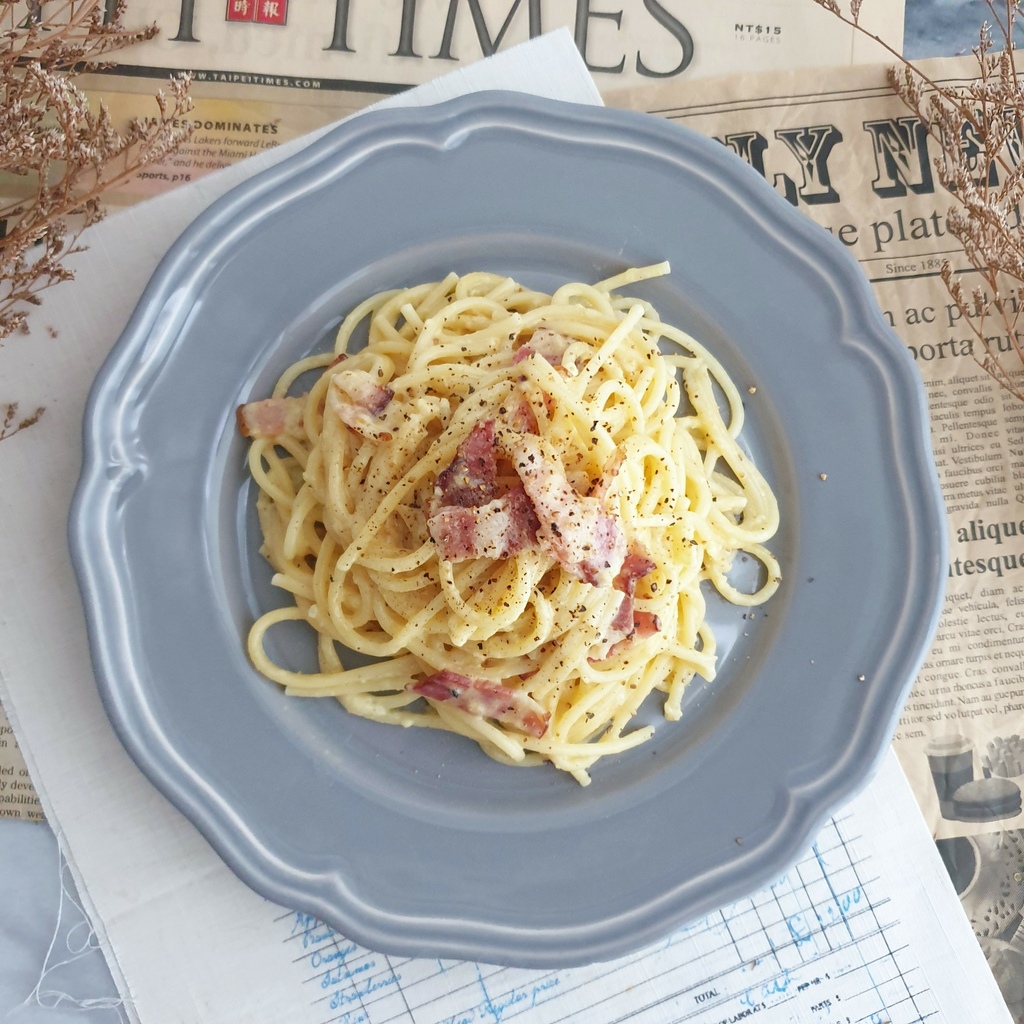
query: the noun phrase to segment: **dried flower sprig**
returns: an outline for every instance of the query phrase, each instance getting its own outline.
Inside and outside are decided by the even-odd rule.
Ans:
[[[0,206],[0,341],[25,326],[28,307],[40,304],[39,292],[74,275],[64,262],[69,254],[79,251],[81,229],[103,218],[102,194],[179,146],[192,131],[185,116],[191,108],[188,75],[171,78],[168,94],[156,93],[157,116],[144,122],[134,118],[123,134],[116,129],[104,104],[92,105],[73,81],[76,75],[105,69],[110,53],[155,36],[156,25],[136,30],[124,28],[124,0],[108,12],[104,0],[3,0],[0,10],[0,172],[4,172],[4,194]],[[16,424],[17,403],[8,403],[0,440],[32,424],[32,416]]]
[[[17,402],[5,404],[3,411],[3,417],[0,421],[0,440],[10,437],[22,430],[35,424],[43,416],[44,408],[40,407],[30,414],[19,419],[18,414],[19,406]]]
[[[0,340],[24,324],[25,304],[37,305],[41,289],[72,276],[61,260],[75,248],[80,229],[102,218],[101,194],[180,145],[191,130],[181,122],[191,106],[187,76],[170,80],[170,97],[157,93],[158,117],[146,123],[134,119],[123,135],[115,130],[104,104],[94,110],[72,80],[75,75],[104,68],[104,59],[114,51],[155,36],[156,26],[135,30],[124,28],[124,0],[119,0],[108,22],[104,22],[103,0],[30,0],[4,4],[0,20],[0,170],[22,179],[20,192],[29,194],[27,200],[0,201],[0,223],[5,228],[0,243]]]
[[[977,77],[961,84],[937,83],[880,38],[859,25],[861,2],[853,0],[846,14],[835,0],[812,0],[844,22],[871,37],[897,59],[898,64],[889,71],[889,82],[908,108],[919,118],[937,144],[941,155],[934,160],[937,178],[955,200],[947,215],[947,230],[960,244],[971,268],[982,281],[967,289],[947,259],[940,276],[973,335],[972,351],[976,360],[1007,391],[1024,401],[1024,340],[1017,325],[1024,308],[1024,172],[1024,85],[1016,68],[1015,23],[1021,12],[1021,0],[984,0],[993,20],[980,26],[979,43],[972,51],[977,62]],[[1004,364],[1000,343],[1010,361]],[[990,323],[997,317],[996,334]]]

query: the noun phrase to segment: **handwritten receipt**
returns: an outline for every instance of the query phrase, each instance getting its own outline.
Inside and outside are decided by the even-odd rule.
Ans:
[[[880,828],[878,792],[887,791],[887,805],[907,787],[890,757],[870,789],[827,823],[805,857],[770,887],[697,921],[645,952],[610,963],[561,971],[531,971],[433,959],[396,958],[369,952],[307,914],[276,912],[273,924],[314,1022],[340,1024],[478,1024],[484,1022],[630,1024],[733,1024],[756,1017],[760,1024],[819,1022],[826,1024],[913,1024],[917,1022],[1010,1021],[1004,1007],[993,1002],[992,1015],[978,1016],[977,992],[966,980],[981,960],[940,866],[932,879],[915,870],[914,862],[937,866],[938,859],[913,803],[907,804],[921,847],[909,842],[905,828]],[[962,1006],[950,992],[960,985],[970,1003]],[[940,918],[945,903],[954,915],[948,923]],[[961,971],[959,983],[951,979],[951,963]]]

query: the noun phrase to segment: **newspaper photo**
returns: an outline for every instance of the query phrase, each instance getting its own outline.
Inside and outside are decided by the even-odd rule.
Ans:
[[[952,199],[937,182],[934,161],[939,147],[888,85],[885,65],[829,71],[777,74],[631,90],[605,97],[610,104],[654,112],[718,140],[762,174],[789,201],[828,231],[860,261],[885,317],[906,346],[924,380],[931,414],[931,441],[946,504],[949,542],[948,587],[938,632],[901,717],[893,744],[1015,1021],[1024,1021],[1024,661],[1024,402],[995,381],[975,359],[973,337],[965,316],[981,316],[982,308],[961,310],[939,276],[945,260],[970,290],[972,267],[945,224]],[[953,85],[978,71],[974,58],[951,58],[920,63],[934,81]],[[985,340],[1000,353],[1011,352],[1012,338],[997,334]]]

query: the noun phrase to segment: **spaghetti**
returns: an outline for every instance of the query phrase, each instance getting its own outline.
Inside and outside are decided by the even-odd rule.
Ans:
[[[549,762],[587,785],[593,762],[643,743],[654,730],[628,727],[643,701],[655,690],[663,692],[665,718],[679,719],[683,690],[696,673],[709,680],[715,673],[715,640],[705,618],[704,580],[735,605],[752,606],[767,600],[779,584],[779,565],[765,545],[779,525],[777,503],[765,480],[736,441],[744,419],[739,393],[715,358],[690,336],[660,321],[650,304],[617,296],[616,289],[669,271],[664,264],[628,271],[596,285],[567,284],[549,296],[486,272],[376,294],[352,310],[339,329],[334,351],[298,361],[283,374],[270,398],[239,407],[240,430],[252,439],[248,466],[259,489],[258,512],[274,583],[295,600],[261,616],[252,627],[247,647],[255,667],[293,695],[336,697],[349,712],[380,722],[451,730],[475,741],[488,755],[510,764]],[[274,663],[264,644],[269,628],[288,619],[308,622],[317,632],[320,672],[303,675]],[[728,577],[740,553],[761,563],[761,582],[754,592],[739,591]],[[345,669],[339,647],[379,659],[365,667]],[[290,394],[311,370],[317,378],[306,393]],[[365,321],[369,341],[357,348],[352,335]]]

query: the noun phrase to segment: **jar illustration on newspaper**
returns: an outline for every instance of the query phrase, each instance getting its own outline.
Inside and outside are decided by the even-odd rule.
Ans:
[[[926,752],[933,781],[939,802],[940,812],[943,818],[956,819],[953,810],[953,796],[960,787],[974,780],[974,755],[973,748],[967,739],[959,733],[932,739],[927,745]]]

